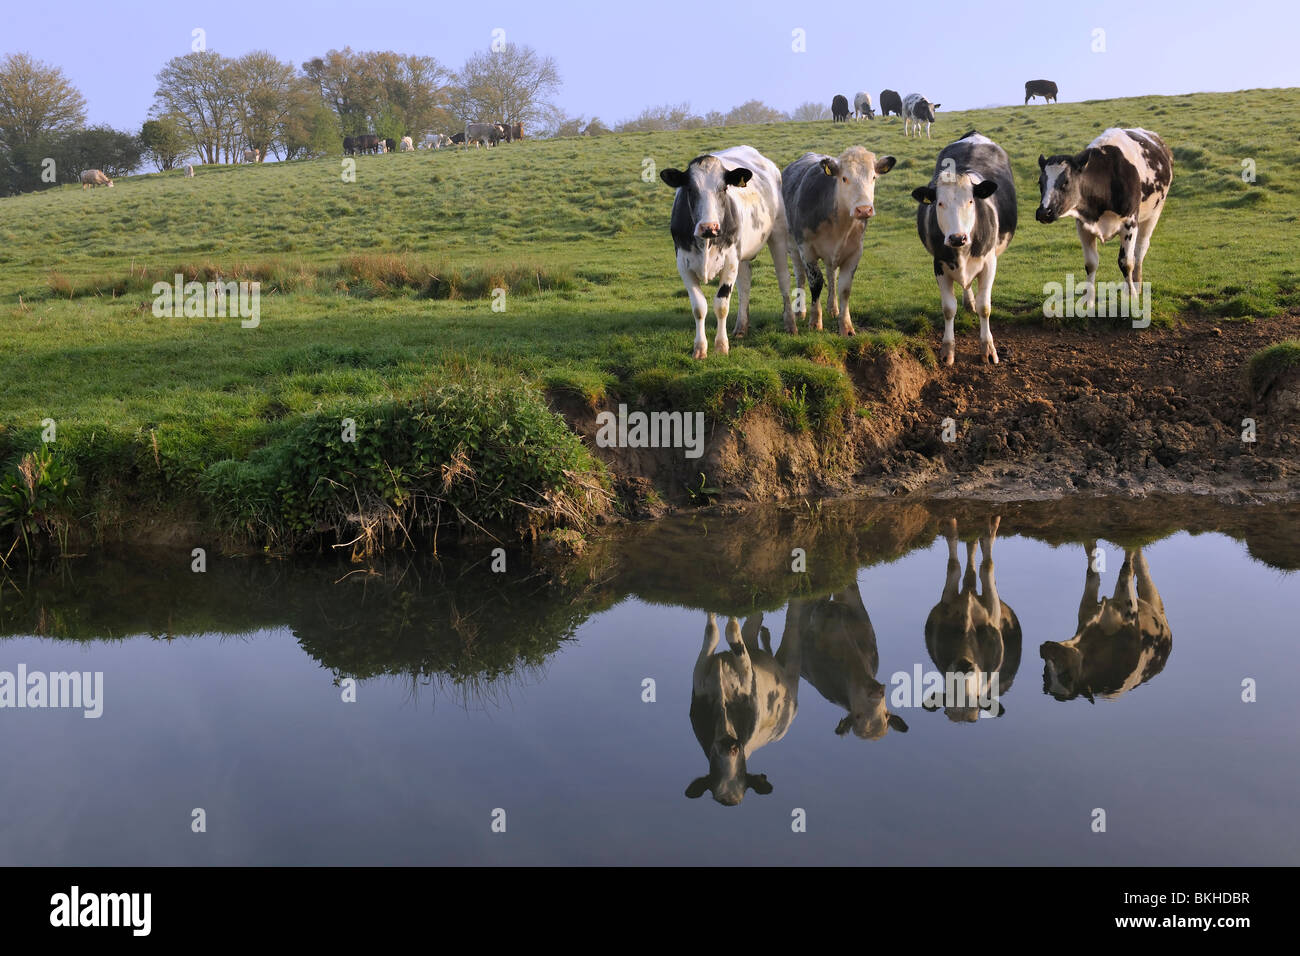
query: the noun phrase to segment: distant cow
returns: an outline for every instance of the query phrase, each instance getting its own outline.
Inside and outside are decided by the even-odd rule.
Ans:
[[[466,143],[466,134],[463,132],[459,132],[449,137],[449,140],[452,145],[461,145]]]
[[[512,140],[517,141],[524,139],[523,123],[519,122],[510,127],[510,131]]]
[[[1171,185],[1173,158],[1170,150],[1157,134],[1140,128],[1108,128],[1078,155],[1039,156],[1041,203],[1035,214],[1037,221],[1048,224],[1064,217],[1075,217],[1077,233],[1083,248],[1086,273],[1085,308],[1091,309],[1095,303],[1095,278],[1099,262],[1098,241],[1105,242],[1122,232],[1118,261],[1130,298],[1139,293],[1143,278],[1143,265],[1153,232],[1159,220]]]
[[[444,134],[439,133],[426,135],[420,144],[421,148],[432,149],[439,149],[453,144],[453,138]]]
[[[876,679],[879,662],[876,635],[855,582],[840,591],[815,601],[791,600],[787,612],[787,633],[792,619],[800,637],[801,674],[825,699],[848,712],[835,726],[835,734],[843,736],[851,730],[858,738],[869,740],[880,739],[891,728],[903,734],[909,727],[901,717],[887,710],[887,686]]]
[[[905,135],[911,136],[911,130],[915,130],[918,139],[920,134],[921,124],[925,124],[927,138],[931,138],[930,128],[935,119],[935,112],[941,104],[931,103],[921,94],[913,93],[904,98],[902,108]]]
[[[496,123],[469,123],[465,131],[465,142],[484,145],[489,148],[498,144],[503,137],[502,129]]]
[[[872,100],[870,94],[864,91],[859,91],[854,98],[854,119],[866,118],[870,119],[874,117],[874,111],[872,107]]]
[[[845,96],[836,94],[833,98],[831,106],[833,122],[847,122],[850,115],[850,110],[848,101]]]
[[[382,141],[384,148],[380,152],[392,153],[397,151],[397,141],[392,138],[387,138]]]
[[[185,168],[186,170],[186,176],[189,178],[194,178],[195,174],[193,165],[187,164]]]
[[[350,136],[345,136],[343,139],[343,150],[346,155],[352,155],[356,148],[356,137]]]
[[[1014,236],[1017,220],[1015,185],[1006,153],[993,141],[973,130],[941,151],[930,183],[913,191],[912,196],[918,202],[917,229],[921,240],[933,258],[933,269],[939,289],[945,325],[941,349],[941,361],[951,366],[955,357],[954,319],[957,307],[954,286],[962,288],[967,308],[979,314],[981,351],[985,361],[996,365],[999,360],[989,325],[991,294],[999,258]],[[978,279],[978,296],[973,295],[972,284]]]
[[[795,266],[797,288],[803,289],[806,275],[810,283],[811,329],[822,329],[821,293],[824,281],[817,262],[825,261],[827,297],[831,317],[839,319],[839,332],[844,335],[855,335],[848,304],[853,280],[861,256],[866,226],[875,213],[874,192],[877,177],[892,169],[896,161],[892,155],[879,157],[862,147],[853,145],[837,158],[809,152],[785,168],[782,174],[782,191],[790,237],[796,247]]]
[[[1096,541],[1085,545],[1088,567],[1075,637],[1063,642],[1043,642],[1039,653],[1044,661],[1043,690],[1061,702],[1081,696],[1094,704],[1096,694],[1112,700],[1146,682],[1163,670],[1172,648],[1172,634],[1161,598],[1152,581],[1146,561],[1140,550],[1126,550],[1112,597],[1098,599],[1101,577],[1094,565]]]
[[[781,188],[781,170],[750,146],[739,146],[692,158],[685,171],[672,168],[662,170],[659,177],[676,191],[670,222],[678,268],[689,297],[696,328],[693,358],[702,359],[708,354],[704,328],[709,305],[702,286],[716,278],[720,281],[713,301],[717,325],[714,346],[722,354],[728,354],[727,320],[733,283],[738,293],[739,311],[735,333],[740,338],[748,331],[751,262],[766,245],[771,252],[783,301],[783,315],[787,332],[796,332],[790,300],[788,266],[788,229]]]
[[[83,187],[83,191],[88,187],[96,187],[100,185],[106,185],[113,188],[113,181],[99,169],[92,169],[81,172],[80,176],[80,181]]]
[[[1045,101],[1056,101],[1058,92],[1057,84],[1053,81],[1040,79],[1025,82],[1025,104],[1027,105],[1033,96],[1042,96]]]
[[[898,92],[890,89],[885,89],[880,93],[879,104],[882,118],[887,117],[892,114],[902,117],[902,98]]]
[[[255,148],[256,149],[245,150],[243,153],[243,161],[246,163],[256,163],[260,162],[260,150]]]
[[[714,613],[709,613],[702,647],[693,672],[690,720],[696,739],[708,758],[709,774],[694,779],[685,790],[686,797],[696,799],[708,789],[716,801],[732,807],[741,803],[748,788],[765,795],[773,790],[765,774],[749,774],[748,761],[758,748],[783,738],[796,714],[800,663],[798,630],[790,627],[789,615],[779,651],[772,653],[770,637],[759,614],[746,620],[743,634],[737,618],[730,618],[725,628],[729,651],[714,655],[720,637]]]
[[[350,155],[356,153],[373,153],[378,152],[381,141],[376,135],[360,135],[344,138],[344,150]]]
[[[944,677],[942,694],[928,694],[921,705],[930,712],[942,705],[948,718],[955,722],[975,722],[982,711],[996,717],[1006,712],[1000,699],[1010,690],[1020,663],[1023,638],[1021,626],[1014,611],[1001,598],[996,584],[992,552],[1001,519],[991,518],[979,540],[983,558],[979,566],[979,593],[976,588],[975,541],[967,542],[965,575],[961,571],[956,520],[949,519],[944,526],[948,555],[945,584],[940,601],[931,611],[925,623],[925,644],[930,657]]]
[[[412,138],[409,136],[404,136],[400,141],[400,147],[402,151],[414,151],[415,147]]]

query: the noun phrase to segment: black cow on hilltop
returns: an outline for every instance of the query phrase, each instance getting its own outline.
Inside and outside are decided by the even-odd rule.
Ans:
[[[833,117],[833,122],[847,122],[850,115],[850,107],[847,98],[843,95],[835,95],[832,100],[831,109]]]
[[[879,104],[882,118],[888,117],[891,113],[900,117],[902,116],[902,97],[897,91],[886,89],[880,93]]]
[[[1042,96],[1045,101],[1056,101],[1058,92],[1057,84],[1049,80],[1040,79],[1025,82],[1025,105],[1035,96]]]

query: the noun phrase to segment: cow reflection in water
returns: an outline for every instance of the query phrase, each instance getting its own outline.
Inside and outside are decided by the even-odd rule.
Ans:
[[[948,519],[943,526],[949,553],[946,580],[941,600],[930,612],[925,625],[925,644],[932,660],[945,677],[942,692],[929,694],[921,705],[931,712],[943,704],[945,714],[954,722],[974,722],[983,710],[997,717],[1006,712],[999,698],[1010,689],[1020,662],[1022,642],[1021,626],[1013,610],[1001,600],[996,584],[992,552],[1001,518],[990,518],[985,533],[978,538],[982,556],[979,566],[979,594],[976,588],[975,541],[967,542],[966,569],[962,576],[956,519]]]
[[[709,790],[717,802],[730,806],[740,804],[748,788],[762,795],[773,792],[765,774],[748,773],[748,760],[757,749],[784,736],[796,713],[800,661],[798,632],[787,624],[778,653],[771,653],[771,638],[760,613],[746,619],[743,631],[736,617],[729,618],[726,625],[727,651],[714,655],[720,637],[715,615],[710,612],[699,657],[694,668],[690,719],[696,738],[709,759],[709,773],[692,781],[684,793],[694,799]]]
[[[1084,594],[1080,604],[1076,636],[1064,642],[1044,642],[1039,650],[1044,662],[1044,691],[1062,702],[1081,696],[1094,704],[1096,694],[1113,699],[1152,678],[1164,668],[1172,647],[1172,636],[1161,598],[1152,582],[1147,563],[1140,549],[1125,552],[1112,598],[1098,598],[1102,575],[1094,568],[1095,540],[1084,547],[1088,560]]]
[[[901,732],[908,731],[907,723],[899,716],[887,711],[887,687],[876,679],[879,659],[875,632],[863,603],[858,587],[855,581],[851,586],[818,601],[791,600],[787,612],[787,634],[792,625],[801,637],[802,675],[824,698],[849,712],[835,727],[836,734],[845,735],[850,729],[861,739],[878,740],[891,728]]]

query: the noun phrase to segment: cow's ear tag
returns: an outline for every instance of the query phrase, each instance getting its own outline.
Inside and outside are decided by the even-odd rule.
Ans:
[[[824,160],[819,164],[825,175],[831,176],[835,175],[829,160]]]

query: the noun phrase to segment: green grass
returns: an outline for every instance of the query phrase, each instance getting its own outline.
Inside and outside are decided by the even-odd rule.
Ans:
[[[1248,376],[1253,395],[1261,395],[1282,375],[1290,370],[1300,368],[1300,340],[1286,340],[1270,346],[1257,352],[1252,356],[1248,365]]]
[[[1019,189],[1020,231],[999,265],[993,323],[1042,322],[1043,284],[1083,270],[1073,228],[1034,223],[1038,154],[1079,150],[1106,125],[1140,125],[1157,130],[1176,152],[1173,190],[1146,263],[1157,326],[1187,316],[1246,321],[1300,305],[1300,176],[1300,89],[1029,106],[940,114],[935,140],[907,140],[897,119],[842,125],[818,122],[517,143],[489,151],[441,151],[356,158],[356,182],[343,182],[340,158],[258,166],[199,167],[193,180],[175,172],[121,179],[113,190],[68,188],[0,200],[0,463],[34,449],[40,421],[55,419],[62,453],[91,485],[145,480],[153,503],[193,496],[205,469],[221,460],[241,461],[285,438],[309,415],[341,416],[378,402],[403,402],[474,367],[490,368],[492,378],[575,395],[585,401],[651,401],[732,416],[769,404],[792,428],[832,440],[860,408],[844,366],[873,348],[908,349],[929,364],[934,358],[914,336],[938,325],[939,303],[928,257],[915,234],[912,188],[927,181],[940,146],[975,127],[1008,149]],[[856,142],[900,160],[882,181],[852,302],[859,338],[779,332],[779,299],[767,254],[755,264],[752,334],[701,364],[689,359],[693,330],[666,228],[673,193],[657,179],[642,181],[643,161],[678,167],[700,152],[744,142],[784,165],[808,149],[834,153]],[[154,318],[151,286],[179,271],[192,278],[245,277],[262,281],[261,325],[245,330],[236,319]],[[1102,280],[1119,280],[1115,246],[1103,246]],[[1256,182],[1241,181],[1242,159],[1255,160]],[[494,311],[492,289],[505,287],[504,311]]]

